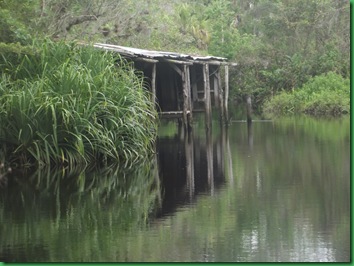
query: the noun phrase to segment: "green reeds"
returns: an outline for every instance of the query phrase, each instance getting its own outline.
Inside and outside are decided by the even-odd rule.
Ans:
[[[73,44],[45,42],[31,54],[18,54],[16,62],[7,59],[15,57],[4,54],[0,60],[0,67],[2,78],[0,82],[0,143],[6,151],[8,159],[20,164],[57,165],[68,165],[73,166],[116,162],[133,163],[144,157],[153,150],[153,142],[156,136],[156,112],[147,91],[143,86],[143,79],[137,76],[133,68],[126,62],[118,56],[89,47],[84,47]]]

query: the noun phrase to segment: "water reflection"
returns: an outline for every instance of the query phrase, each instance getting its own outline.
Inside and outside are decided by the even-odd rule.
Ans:
[[[226,128],[222,128],[221,131],[213,136],[213,132],[209,130],[195,134],[194,132],[186,132],[179,130],[171,136],[160,136],[157,143],[157,148],[158,152],[157,159],[159,167],[159,176],[162,181],[162,185],[164,197],[162,207],[158,215],[160,217],[173,212],[179,206],[194,204],[196,199],[199,194],[206,194],[213,195],[215,190],[226,184],[225,179],[226,175],[225,170],[225,161],[230,165],[231,159],[231,155]]]
[[[278,121],[261,121],[250,124],[244,123],[233,123],[228,130],[213,132],[211,137],[201,131],[194,132],[194,178],[195,184],[194,201],[185,200],[184,205],[175,209],[145,235],[147,239],[155,244],[153,249],[146,248],[141,251],[151,254],[145,261],[161,260],[166,261],[225,261],[248,262],[301,262],[350,261],[350,187],[349,124],[347,120],[332,121],[297,118]],[[203,162],[200,167],[197,159],[200,148],[196,142],[203,143]],[[166,173],[174,172],[173,168],[168,171],[168,165],[174,165],[174,160],[166,160]],[[204,189],[197,191],[198,175],[203,181]],[[208,164],[209,155],[213,154],[213,164]],[[223,155],[217,160],[218,148]],[[187,189],[182,187],[179,191],[186,193]],[[221,183],[215,182],[220,177]],[[216,170],[215,165],[222,171]]]
[[[0,230],[0,261],[95,261],[116,260],[116,253],[125,251],[116,247],[125,243],[118,241],[121,236],[146,226],[149,215],[159,206],[160,192],[160,186],[155,174],[157,170],[156,161],[150,160],[134,168],[124,169],[118,166],[112,166],[104,169],[90,170],[55,171],[48,169],[41,169],[34,173],[17,173],[8,177],[8,186],[1,191],[0,202],[0,217],[1,221]]]
[[[304,119],[285,119],[271,122],[232,123],[228,129],[216,126],[209,132],[196,125],[190,135],[178,130],[172,125],[162,126],[155,156],[143,163],[129,169],[114,167],[92,171],[42,171],[24,174],[12,173],[8,176],[7,187],[2,187],[0,195],[0,260],[11,261],[89,261],[147,262],[206,261],[261,262],[350,261],[350,179],[349,120],[324,121]]]

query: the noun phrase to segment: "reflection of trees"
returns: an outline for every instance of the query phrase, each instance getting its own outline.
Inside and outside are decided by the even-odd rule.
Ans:
[[[131,260],[138,254],[147,261],[236,261],[251,262],[274,261],[336,260],[341,261],[349,259],[349,187],[348,142],[339,139],[331,141],[319,141],[317,129],[312,130],[313,135],[304,132],[303,123],[284,127],[278,123],[254,122],[252,126],[253,140],[253,149],[250,153],[249,134],[246,123],[232,124],[227,132],[231,138],[225,138],[224,143],[229,142],[229,150],[232,156],[232,166],[230,170],[227,158],[224,158],[226,179],[229,184],[221,189],[216,189],[214,195],[205,195],[211,193],[199,193],[196,204],[191,207],[179,210],[178,215],[171,215],[158,220],[153,228],[140,238],[137,245],[130,244],[127,256]],[[205,133],[198,134],[194,132],[193,144],[205,143]],[[198,160],[207,162],[205,154],[202,160],[198,158],[198,149],[194,149],[195,167],[199,168]],[[198,194],[198,175],[195,174],[196,194]],[[205,179],[206,184],[206,164],[203,164]],[[333,123],[339,132],[344,129]],[[330,122],[327,130],[332,130]],[[211,192],[207,186],[204,191]],[[214,156],[217,148],[213,147]],[[149,254],[148,258],[142,254]],[[229,152],[226,147],[225,154]]]
[[[252,122],[253,148],[250,153],[249,134],[246,123],[232,123],[227,130],[215,128],[211,135],[214,183],[214,192],[211,196],[207,175],[207,135],[195,127],[190,138],[169,137],[159,139],[157,159],[165,196],[162,204],[168,214],[161,219],[151,220],[148,230],[134,231],[140,224],[135,219],[144,223],[144,217],[153,208],[156,197],[154,193],[155,181],[148,173],[152,168],[155,175],[157,168],[154,164],[126,173],[112,171],[107,176],[117,176],[116,187],[106,194],[105,186],[113,180],[105,180],[103,171],[91,177],[86,176],[84,185],[74,178],[67,178],[61,184],[59,201],[55,196],[50,202],[47,193],[54,193],[55,182],[52,189],[33,192],[38,182],[38,176],[24,183],[20,193],[15,194],[11,189],[2,193],[0,204],[0,216],[3,222],[0,227],[0,254],[4,255],[7,251],[6,246],[16,247],[22,235],[31,234],[31,238],[25,249],[28,257],[35,252],[44,258],[56,260],[153,261],[294,261],[332,259],[339,261],[349,259],[350,194],[349,189],[349,124],[326,123],[327,131],[339,133],[332,138],[321,129],[323,125],[299,120],[295,123]],[[20,228],[20,221],[25,218],[11,213],[11,207],[34,213],[26,216],[27,227]],[[50,174],[42,177],[38,187],[44,188],[51,181]],[[69,193],[72,197],[67,197],[64,191],[71,184],[78,186]],[[178,206],[192,202],[191,208],[178,208],[178,214],[172,213]],[[186,164],[187,156],[194,159],[194,164]],[[12,199],[17,205],[3,204]],[[37,214],[52,208],[51,213]],[[78,187],[87,192],[80,195]],[[171,198],[171,206],[166,202],[166,198]],[[100,193],[94,191],[95,186],[100,188]],[[23,193],[24,203],[18,200]],[[56,251],[58,246],[63,252]]]
[[[297,248],[298,234],[294,228],[309,227],[313,234],[320,232],[323,236],[316,245],[320,246],[326,244],[333,252],[337,252],[336,246],[349,246],[349,239],[347,235],[349,231],[349,212],[350,208],[349,177],[349,124],[332,121],[311,121],[303,119],[291,119],[281,122],[253,124],[253,134],[254,142],[252,155],[248,154],[249,145],[246,140],[250,139],[244,124],[231,134],[239,134],[238,138],[234,140],[233,161],[238,161],[237,165],[242,167],[236,168],[240,193],[245,199],[247,212],[242,212],[245,222],[254,224],[254,228],[260,236],[269,244],[275,258],[281,258],[286,250]],[[342,250],[342,254],[333,254],[339,262],[349,255]],[[324,127],[329,132],[338,132],[331,135],[323,131]],[[286,248],[278,246],[286,242]],[[298,256],[291,259],[302,261]],[[306,254],[311,250],[304,250],[302,254]],[[317,241],[315,235],[312,241]]]
[[[52,172],[46,169],[24,177],[14,176],[6,189],[1,191],[0,212],[2,223],[0,229],[0,260],[47,261],[97,261],[114,260],[119,252],[124,252],[118,245],[125,245],[118,240],[125,233],[145,225],[150,214],[154,211],[160,191],[159,183],[154,174],[157,170],[154,161],[149,161],[130,169],[122,169],[118,166],[86,172],[80,172],[73,171],[65,173],[57,171]]]

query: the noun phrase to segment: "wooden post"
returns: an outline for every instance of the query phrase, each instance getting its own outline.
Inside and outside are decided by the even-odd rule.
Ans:
[[[192,99],[190,75],[190,69],[189,65],[184,65],[184,71],[186,76],[185,80],[186,84],[186,89],[188,97],[187,98],[187,109],[188,107],[187,120],[189,129],[190,129],[192,125],[192,121],[193,117],[192,114],[193,110]]]
[[[218,81],[219,97],[218,101],[219,99],[220,110],[221,122],[223,125],[225,121],[224,120],[224,110],[225,110],[224,106],[223,95],[223,91],[221,83],[220,69],[219,68],[217,74],[218,78]]]
[[[183,121],[186,129],[187,127],[188,129],[188,121],[187,117],[188,111],[188,90],[186,82],[187,77],[186,70],[186,65],[184,65],[182,74],[182,78],[183,96]]]
[[[152,77],[151,82],[152,96],[152,100],[156,105],[156,63],[153,63],[152,68]]]
[[[192,108],[191,91],[190,78],[189,65],[185,64],[183,66],[182,78],[183,90],[183,115],[184,123],[186,127],[186,129],[191,129],[192,123]]]
[[[210,86],[209,69],[209,65],[205,63],[204,65],[203,63],[203,72],[204,90],[204,98],[206,117],[205,115],[206,121],[206,128],[209,130],[211,127],[211,109],[210,90]]]
[[[247,119],[247,123],[251,123],[252,121],[252,104],[251,95],[249,94],[247,94],[246,103]]]
[[[228,110],[228,106],[229,90],[229,70],[228,65],[225,65],[225,95],[224,100],[225,116],[226,121],[228,124],[229,119]]]
[[[219,85],[217,73],[214,73],[213,75],[213,79],[214,95],[214,99],[215,107],[219,109],[220,108],[219,95]]]

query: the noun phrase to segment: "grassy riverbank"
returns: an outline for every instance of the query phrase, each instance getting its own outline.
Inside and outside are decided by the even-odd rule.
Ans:
[[[73,166],[114,162],[133,163],[152,151],[153,143],[156,136],[156,112],[150,100],[150,96],[144,86],[142,78],[137,76],[133,68],[120,58],[109,53],[104,53],[95,49],[62,42],[56,43],[49,41],[43,41],[23,50],[10,49],[0,57],[1,80],[0,85],[0,142],[7,161],[21,165],[68,165]]]
[[[332,72],[312,78],[301,87],[291,92],[283,91],[264,103],[263,112],[266,116],[271,116],[295,114],[307,114],[317,116],[338,116],[350,113],[350,81]]]

